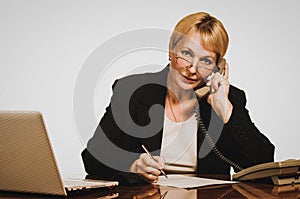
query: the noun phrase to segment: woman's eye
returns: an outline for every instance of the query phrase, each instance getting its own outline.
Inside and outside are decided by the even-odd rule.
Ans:
[[[205,58],[203,59],[201,59],[201,63],[206,64],[204,65],[209,65],[213,64],[213,61],[209,59]]]
[[[181,51],[182,55],[187,57],[191,57],[192,55],[189,51],[183,50],[185,51]]]

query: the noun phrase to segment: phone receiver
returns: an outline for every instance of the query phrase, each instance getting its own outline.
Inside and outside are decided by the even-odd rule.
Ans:
[[[205,87],[201,87],[200,89],[195,90],[196,95],[200,98],[202,98],[206,96],[208,94],[209,94],[210,89],[209,86],[203,86]],[[226,62],[226,59],[222,58],[219,61],[218,65],[217,66],[215,71],[214,69],[214,72],[218,71],[221,75],[223,73]]]

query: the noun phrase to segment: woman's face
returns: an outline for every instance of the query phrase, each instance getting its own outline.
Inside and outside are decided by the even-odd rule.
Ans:
[[[201,42],[201,38],[199,32],[195,31],[190,31],[184,38],[179,41],[173,50],[170,54],[171,61],[170,66],[170,76],[173,83],[177,85],[180,89],[187,90],[194,89],[198,87],[203,83],[205,78],[206,78],[211,74],[216,62],[216,53],[206,50],[202,47]]]

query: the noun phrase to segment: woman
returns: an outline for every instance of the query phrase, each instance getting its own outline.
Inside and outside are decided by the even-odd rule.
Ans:
[[[87,147],[82,154],[85,167],[88,174],[106,179],[115,179],[123,183],[156,182],[163,168],[167,173],[228,174],[229,174],[231,165],[236,171],[256,164],[273,161],[274,147],[270,142],[253,124],[245,107],[246,101],[244,92],[228,83],[228,64],[222,72],[217,66],[223,59],[227,49],[229,40],[225,29],[219,20],[205,12],[199,12],[187,16],[180,20],[176,26],[170,39],[169,50],[169,56],[170,64],[160,72],[128,76],[115,82],[114,91],[111,102],[94,135],[89,141]],[[210,92],[206,95],[196,97],[195,90],[199,89],[208,85]],[[154,161],[143,151],[141,145],[146,145],[155,156]],[[160,105],[161,109],[155,105]]]

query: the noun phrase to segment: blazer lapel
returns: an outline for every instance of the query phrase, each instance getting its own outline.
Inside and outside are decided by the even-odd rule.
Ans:
[[[141,139],[141,144],[145,144],[154,155],[159,155],[161,146],[163,129],[164,121],[164,115],[165,99],[167,90],[166,83],[168,71],[168,66],[162,71],[154,74],[148,77],[154,82],[145,86],[142,91],[143,95],[141,100],[136,106],[136,117],[137,115],[136,121],[140,124],[146,125],[142,133],[145,138]]]

